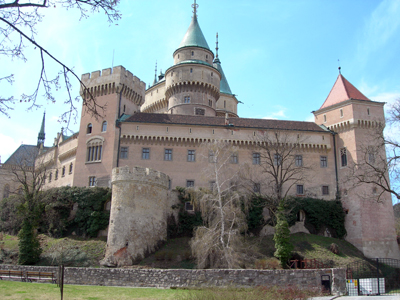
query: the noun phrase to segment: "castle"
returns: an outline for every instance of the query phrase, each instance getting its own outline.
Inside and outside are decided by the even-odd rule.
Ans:
[[[380,192],[369,185],[355,185],[347,176],[349,164],[363,159],[360,149],[368,143],[369,132],[385,122],[383,107],[384,103],[372,101],[365,96],[340,73],[323,105],[314,112],[315,122],[284,121],[260,119],[240,118],[237,110],[238,100],[232,92],[218,56],[218,45],[215,53],[210,49],[198,23],[195,4],[191,23],[182,41],[173,54],[173,65],[154,79],[153,84],[147,88],[144,82],[121,66],[96,71],[82,75],[82,81],[99,104],[107,107],[102,119],[94,119],[83,107],[79,132],[68,137],[61,132],[55,139],[53,147],[44,150],[40,157],[49,168],[44,188],[63,186],[108,186],[121,181],[116,179],[120,171],[133,180],[130,170],[151,174],[159,172],[162,183],[149,182],[155,186],[154,194],[163,193],[164,197],[172,197],[170,192],[175,186],[194,187],[210,187],[213,183],[200,172],[209,161],[210,153],[202,144],[218,140],[226,141],[235,147],[230,161],[232,169],[237,171],[248,165],[255,175],[254,189],[260,192],[269,188],[264,182],[260,164],[260,152],[255,138],[261,133],[283,133],[292,139],[301,139],[296,156],[299,164],[306,164],[310,167],[302,182],[298,182],[290,188],[290,195],[311,195],[318,198],[329,200],[340,198],[346,211],[346,239],[369,257],[400,258],[399,247],[396,240],[391,194],[385,192],[378,202],[365,198],[366,193],[372,196]],[[170,201],[164,201],[162,206],[150,205],[148,209],[161,209],[157,222],[163,225]],[[1,181],[2,197],[10,190],[10,186]],[[114,196],[120,202],[124,202],[121,193],[132,196],[122,191]],[[90,99],[89,93],[82,89],[81,98]],[[154,199],[141,199],[141,203]],[[153,241],[150,249],[154,247],[157,241]],[[151,197],[151,190],[145,193]],[[162,191],[157,190],[162,185]],[[119,206],[119,210],[126,208]]]

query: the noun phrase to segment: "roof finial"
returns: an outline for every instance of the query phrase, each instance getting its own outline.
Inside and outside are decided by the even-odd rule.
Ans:
[[[40,147],[40,145],[44,145],[45,137],[45,116],[46,112],[44,111],[43,117],[40,130],[38,136],[37,142],[37,146]]]
[[[339,75],[341,75],[341,70],[340,61],[338,58],[338,65],[339,65],[338,69],[339,71]]]
[[[154,86],[157,82],[157,61],[156,59],[155,70],[155,75],[153,84]]]
[[[216,59],[218,59],[218,49],[219,51],[218,42],[218,31],[216,34]]]
[[[196,20],[197,18],[197,9],[199,6],[196,2],[196,0],[194,0],[194,4],[192,4],[192,8],[194,9],[193,12],[194,15],[193,16]]]

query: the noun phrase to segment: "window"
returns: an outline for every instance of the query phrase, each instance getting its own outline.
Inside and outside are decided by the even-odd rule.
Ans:
[[[304,166],[303,165],[302,155],[296,155],[295,158],[295,165],[298,167]]]
[[[368,153],[368,161],[370,164],[374,164],[375,162],[375,157],[374,153]]]
[[[210,191],[213,191],[211,192],[215,191],[216,187],[216,182],[214,181],[210,181],[209,183],[209,187]]]
[[[194,56],[194,51],[191,51],[191,55]]]
[[[209,161],[210,163],[214,163],[216,162],[216,158],[214,154],[214,151],[210,150],[209,151],[209,155],[208,159],[209,157]]]
[[[49,184],[52,180],[52,173],[50,173],[48,179]]]
[[[209,102],[209,106],[212,107],[212,100],[207,101]]]
[[[341,148],[340,150],[341,162],[341,166],[343,167],[347,166],[347,152],[346,148]]]
[[[103,121],[102,126],[102,132],[106,132],[107,128],[107,121]]]
[[[205,115],[205,109],[199,108],[195,108],[195,115]]]
[[[253,165],[260,165],[260,153],[253,153],[253,157],[252,162],[253,160]]]
[[[87,126],[87,134],[91,134],[92,132],[92,125],[90,122]]]
[[[192,67],[191,69],[190,67],[190,73],[194,72],[193,71]]]
[[[322,195],[329,195],[329,186],[322,186]]]
[[[327,167],[327,157],[325,156],[321,156],[320,159],[320,167],[323,168]]]
[[[328,121],[327,120],[326,114],[323,115],[324,123]]]
[[[274,154],[274,165],[276,166],[280,166],[282,163],[282,158],[280,154]]]
[[[254,183],[253,190],[254,193],[260,193],[260,183]]]
[[[370,114],[370,110],[371,109],[367,108],[367,113],[368,117]]]
[[[3,193],[3,197],[4,199],[9,197],[10,191],[10,187],[7,183],[4,187]]]
[[[375,187],[373,187],[372,191],[373,195],[376,195],[377,193],[377,188]]]
[[[184,103],[190,103],[190,96],[185,96],[184,99]]]
[[[226,108],[226,101],[224,101],[224,108]]]
[[[342,119],[343,115],[343,109],[340,109],[340,116]]]
[[[150,159],[150,148],[142,148],[142,159],[146,160]]]
[[[238,153],[234,152],[235,153],[232,153],[231,159],[231,163],[236,164],[238,164]]]
[[[65,175],[65,173],[66,169],[64,165],[62,168],[62,175],[60,176],[64,177]]]
[[[73,168],[73,163],[71,163],[69,167],[69,174],[72,174]]]
[[[58,178],[58,170],[56,170],[55,173],[55,180],[59,179]]]
[[[296,187],[296,191],[297,195],[304,195],[304,186],[302,185],[297,185]]]
[[[90,176],[89,179],[89,187],[93,187],[96,186],[96,177],[94,176]]]
[[[185,202],[185,210],[188,211],[193,211],[193,209],[194,211],[193,206],[191,202]]]
[[[187,161],[192,162],[196,161],[195,160],[195,150],[188,150],[188,152]]]
[[[97,136],[92,138],[87,141],[87,152],[86,161],[89,162],[100,162],[102,158],[102,154],[103,150],[102,148],[104,140],[104,138],[102,137]]]
[[[170,178],[168,181],[168,189],[171,190],[172,186],[172,181]]]
[[[127,159],[128,157],[128,152],[129,148],[127,147],[121,147],[120,152],[120,158],[123,159]]]
[[[123,113],[125,113],[126,109],[126,105],[124,105],[123,108]]]
[[[194,187],[194,180],[187,180],[186,183],[186,187],[191,188],[189,187]]]
[[[172,149],[165,149],[164,152],[164,160],[167,161],[172,161]]]

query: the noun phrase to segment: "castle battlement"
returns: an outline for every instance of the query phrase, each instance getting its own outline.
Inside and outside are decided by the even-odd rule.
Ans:
[[[124,181],[128,181],[145,184],[156,185],[160,186],[164,188],[168,189],[169,185],[169,176],[159,171],[148,168],[138,167],[133,167],[132,171],[128,166],[127,166],[123,167],[117,167],[112,170],[112,184]]]

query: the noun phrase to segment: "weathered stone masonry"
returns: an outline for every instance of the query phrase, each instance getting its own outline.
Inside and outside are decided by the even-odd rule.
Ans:
[[[157,287],[161,288],[180,287],[225,287],[229,286],[242,287],[267,286],[275,286],[286,287],[289,285],[302,287],[321,288],[321,275],[329,275],[331,280],[332,295],[342,295],[346,293],[345,269],[292,270],[256,270],[248,269],[244,270],[218,269],[194,270],[178,269],[127,269],[117,268],[113,269],[103,268],[72,268],[65,268],[64,280],[66,284],[93,285],[115,286],[138,287]],[[57,272],[58,267],[45,267],[2,265],[0,268],[5,269],[29,271],[50,271]]]

